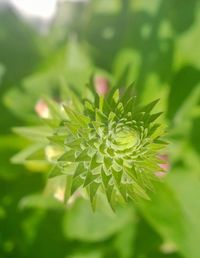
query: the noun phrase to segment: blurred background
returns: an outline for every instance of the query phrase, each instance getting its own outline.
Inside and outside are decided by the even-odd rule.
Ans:
[[[73,0],[68,1],[44,0],[0,0],[0,258],[141,258],[200,258],[200,252],[200,134],[200,1],[196,0]],[[168,156],[170,168],[164,183],[160,184],[152,195],[150,201],[119,208],[116,214],[109,212],[104,204],[93,215],[88,201],[78,197],[67,210],[61,202],[62,196],[62,188],[56,188],[54,184],[47,183],[47,168],[42,165],[34,166],[30,163],[25,166],[10,163],[11,157],[27,145],[27,141],[12,133],[12,127],[39,124],[37,104],[44,95],[60,99],[66,99],[69,87],[80,96],[84,95],[85,86],[92,74],[100,78],[97,82],[103,83],[110,87],[116,86],[124,87],[134,82],[135,91],[142,104],[160,97],[158,108],[165,111],[163,120],[168,124],[168,137],[170,142]]]

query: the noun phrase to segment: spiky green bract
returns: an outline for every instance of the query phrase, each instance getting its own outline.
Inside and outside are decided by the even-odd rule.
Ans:
[[[60,113],[58,108],[49,103],[50,110],[53,115],[51,120],[48,121],[53,130],[51,136],[47,136],[50,142],[46,145],[59,147],[62,154],[50,161],[55,164],[49,176],[55,176],[61,174],[68,174],[72,175],[71,190],[71,195],[79,188],[86,188],[90,198],[92,206],[94,207],[96,197],[100,191],[104,193],[108,201],[113,209],[116,201],[122,200],[126,202],[130,199],[136,200],[140,197],[148,199],[147,191],[153,189],[152,181],[157,180],[155,172],[160,171],[158,153],[166,144],[160,139],[163,133],[163,129],[155,121],[161,113],[151,113],[153,108],[156,104],[157,100],[141,108],[136,104],[135,97],[129,96],[129,89],[121,97],[118,89],[114,93],[110,93],[106,98],[96,96],[94,102],[86,100],[82,108],[78,111],[71,107],[64,105],[64,110]]]
[[[147,191],[153,189],[152,182],[156,179],[155,172],[161,170],[159,166],[158,153],[163,147],[163,142],[159,139],[163,132],[159,130],[161,125],[153,123],[161,113],[151,114],[152,109],[156,105],[157,100],[142,108],[138,108],[134,97],[128,98],[128,90],[121,98],[118,89],[105,98],[103,97],[96,98],[96,103],[85,100],[82,114],[77,112],[66,106],[64,108],[68,118],[66,121],[63,120],[59,128],[55,129],[54,134],[50,141],[53,143],[58,143],[58,139],[61,139],[61,143],[64,147],[64,152],[57,161],[54,169],[62,171],[70,164],[74,163],[76,167],[73,173],[73,178],[71,192],[72,193],[80,187],[85,187],[89,194],[92,205],[94,205],[96,196],[99,190],[105,192],[109,204],[113,207],[115,202],[119,199],[126,201],[130,198],[136,200],[139,196],[148,199]]]

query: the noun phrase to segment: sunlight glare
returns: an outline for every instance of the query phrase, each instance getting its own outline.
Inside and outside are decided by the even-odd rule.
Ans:
[[[27,16],[31,16],[45,19],[49,19],[54,15],[56,7],[56,4],[57,0],[10,0],[11,3],[21,12],[25,15]]]

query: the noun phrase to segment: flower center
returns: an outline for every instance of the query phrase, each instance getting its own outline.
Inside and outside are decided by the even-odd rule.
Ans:
[[[122,128],[122,130],[116,133],[114,137],[115,142],[116,142],[119,147],[120,150],[125,150],[135,146],[138,143],[139,137],[138,133],[134,130],[130,128],[124,127],[126,128]]]

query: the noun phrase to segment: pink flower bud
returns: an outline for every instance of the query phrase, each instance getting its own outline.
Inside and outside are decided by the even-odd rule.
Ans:
[[[44,118],[49,118],[50,114],[49,109],[46,103],[44,102],[46,101],[40,100],[36,103],[35,107],[35,111],[38,115],[39,117]]]
[[[161,178],[165,176],[166,176],[167,172],[169,172],[170,167],[169,163],[169,159],[167,155],[166,154],[164,155],[159,155],[159,157],[161,161],[161,162],[163,161],[164,163],[160,163],[159,166],[162,170],[163,171],[158,171],[154,174],[157,176]]]
[[[96,76],[94,82],[96,91],[99,95],[104,96],[106,95],[109,89],[108,82],[108,80],[104,77],[100,76]]]

